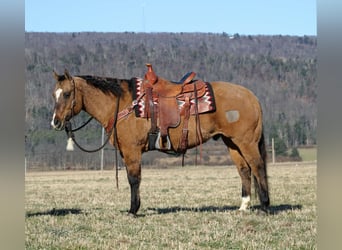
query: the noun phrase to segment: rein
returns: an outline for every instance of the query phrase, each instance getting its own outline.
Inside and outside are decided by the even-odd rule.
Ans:
[[[75,132],[81,129],[87,125],[93,118],[94,117],[90,117],[84,124],[77,128],[75,129],[70,130],[73,132]]]
[[[85,127],[83,126],[82,126],[79,128],[73,130],[72,127],[71,123],[70,121],[66,121],[65,126],[65,130],[68,136],[68,138],[71,138],[72,140],[76,145],[79,149],[85,152],[90,153],[98,152],[100,150],[105,147],[108,142],[110,138],[110,136],[114,129],[114,127],[113,126],[105,141],[103,145],[102,144],[99,148],[93,149],[87,149],[83,147],[76,141],[75,136],[73,132],[77,131],[78,130],[82,127]]]

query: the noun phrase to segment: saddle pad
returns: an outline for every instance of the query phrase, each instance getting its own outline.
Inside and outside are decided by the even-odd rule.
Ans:
[[[198,113],[213,112],[216,110],[216,107],[214,95],[211,84],[206,82],[205,90],[205,94],[202,97],[198,98]],[[132,92],[132,96],[134,100],[143,93],[144,90],[143,85],[143,79],[141,78],[134,78],[136,79]],[[145,103],[144,98],[141,98],[138,102],[137,106],[135,106],[135,113],[136,117],[146,118],[147,117],[144,111],[145,111]],[[182,113],[183,107],[185,102],[182,101],[177,99],[178,107],[180,111],[180,114],[183,115],[183,111]],[[190,114],[193,115],[195,114],[195,109],[194,105],[195,103],[195,99],[193,99],[189,101],[191,102]],[[155,104],[158,105],[157,100],[155,100]]]

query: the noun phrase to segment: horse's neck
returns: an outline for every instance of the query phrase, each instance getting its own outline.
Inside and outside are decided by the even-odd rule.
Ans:
[[[90,115],[95,118],[98,122],[102,124],[103,127],[106,127],[116,111],[116,103],[117,97],[111,94],[106,94],[99,90],[85,84],[83,92],[83,109]],[[124,106],[121,103],[122,101],[120,100],[120,107]]]

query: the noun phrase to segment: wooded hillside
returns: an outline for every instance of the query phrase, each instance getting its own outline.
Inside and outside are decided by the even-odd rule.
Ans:
[[[156,72],[165,78],[178,81],[187,71],[196,71],[197,77],[209,82],[217,80],[230,81],[245,86],[253,91],[259,99],[263,108],[266,143],[270,145],[271,138],[275,138],[276,146],[280,151],[304,145],[316,144],[317,112],[317,44],[316,37],[274,36],[249,36],[203,33],[85,33],[25,33],[26,93],[26,155],[32,165],[51,167],[72,167],[76,165],[98,168],[99,154],[71,153],[65,151],[66,133],[53,131],[50,126],[53,106],[52,92],[54,81],[52,74],[53,69],[61,73],[66,67],[71,74],[97,75],[128,79],[135,76],[143,76],[146,70],[145,63],[152,63]],[[90,149],[101,143],[101,128],[93,121],[88,127],[77,135]],[[113,152],[106,150],[106,164],[113,164]],[[148,153],[144,158],[144,162],[153,164],[155,153]],[[87,116],[83,115],[78,121],[85,120]]]

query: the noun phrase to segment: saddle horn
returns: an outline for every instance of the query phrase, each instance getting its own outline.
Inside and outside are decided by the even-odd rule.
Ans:
[[[145,80],[146,80],[152,85],[156,83],[158,79],[158,78],[154,71],[152,67],[152,64],[148,63],[146,65],[148,69],[145,75]]]

